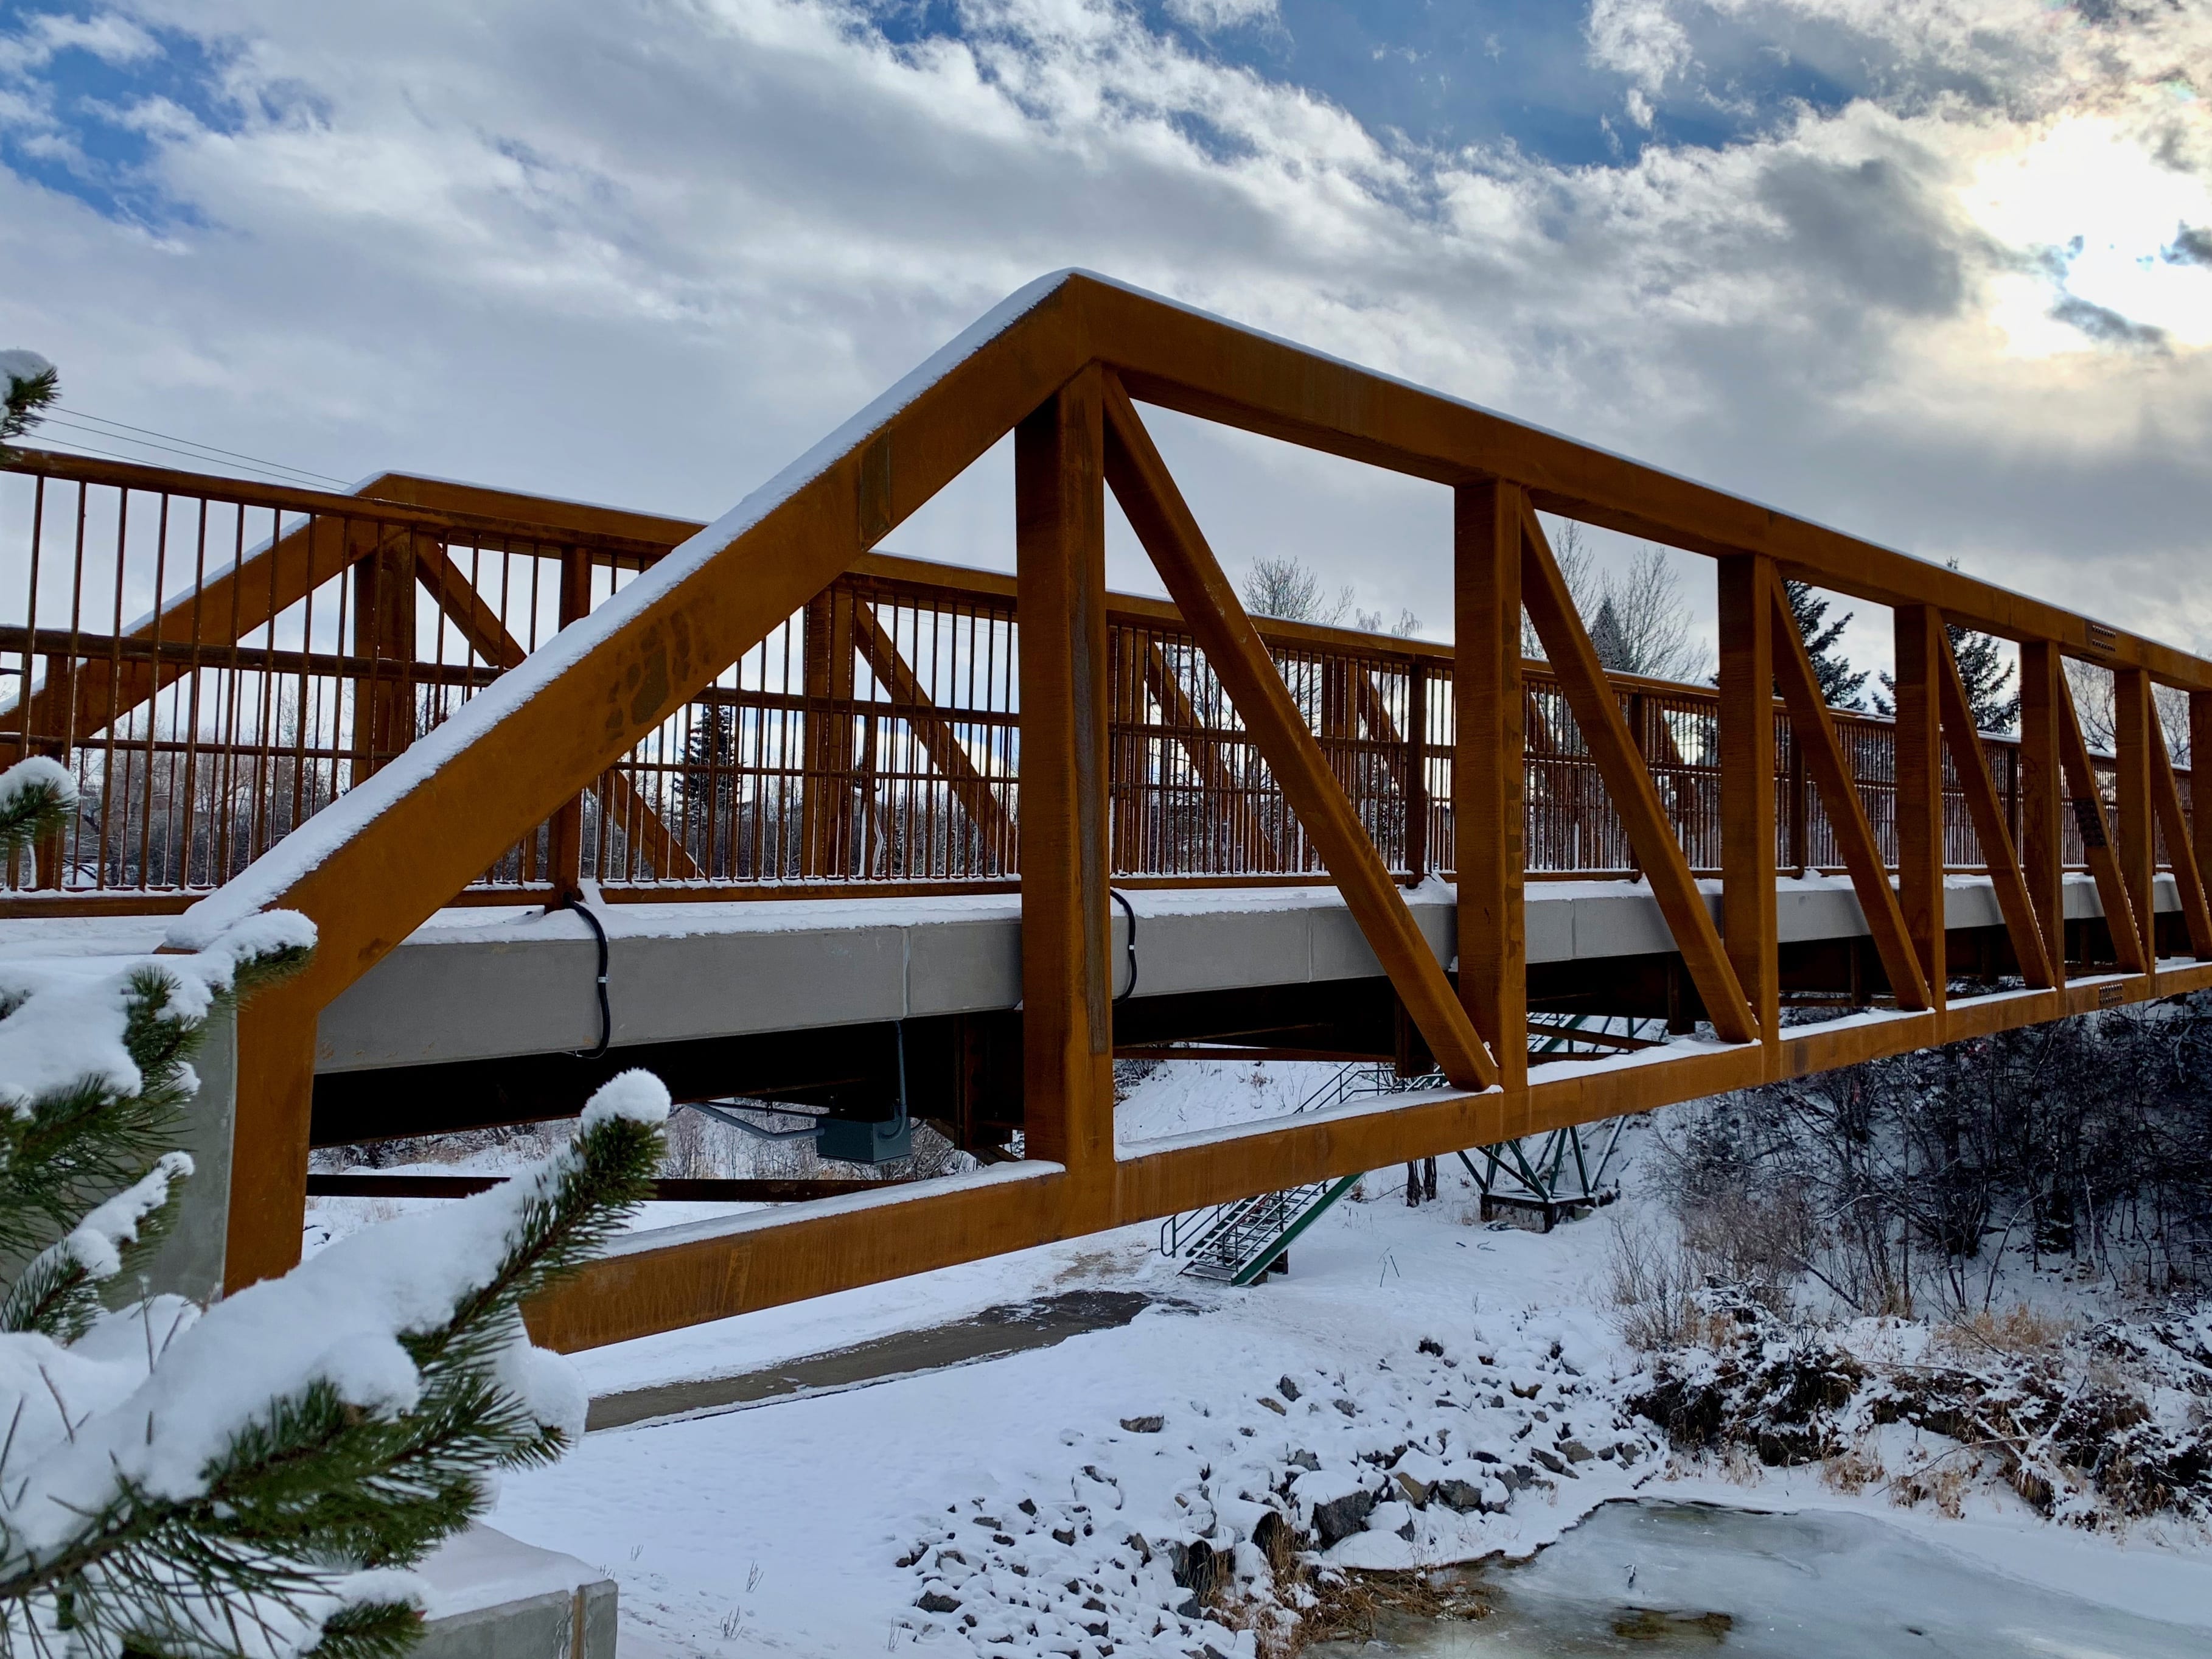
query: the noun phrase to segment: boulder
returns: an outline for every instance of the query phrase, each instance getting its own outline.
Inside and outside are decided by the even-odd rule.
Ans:
[[[1323,1502],[1312,1504],[1310,1512],[1312,1528],[1325,1549],[1364,1530],[1377,1501],[1376,1494],[1361,1488],[1357,1488]]]

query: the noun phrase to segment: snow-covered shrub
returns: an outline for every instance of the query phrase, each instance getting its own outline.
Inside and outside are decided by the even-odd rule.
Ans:
[[[1755,1089],[1675,1109],[1643,1168],[1669,1200],[1684,1242],[1732,1284],[1757,1286],[1770,1307],[1800,1294],[1858,1315],[1968,1314],[1999,1304],[2012,1267],[2063,1267],[2133,1294],[2160,1295],[2212,1284],[2212,996],[2203,994],[2069,1019]]]
[[[149,1294],[137,1275],[173,1213],[192,1161],[167,1148],[197,1085],[188,1058],[211,1012],[305,959],[314,937],[304,917],[274,912],[240,923],[195,954],[0,963],[0,1653],[378,1656],[402,1652],[420,1630],[418,1584],[406,1570],[487,1505],[495,1470],[550,1460],[581,1430],[586,1400],[566,1363],[528,1344],[520,1304],[592,1253],[642,1197],[660,1152],[667,1093],[645,1073],[618,1076],[594,1097],[574,1143],[494,1191],[363,1233],[205,1310],[178,1296]],[[16,856],[75,806],[66,772],[32,761],[0,775],[0,856]]]
[[[1830,1328],[1782,1322],[1752,1298],[1722,1287],[1703,1296],[1724,1336],[1661,1355],[1631,1407],[1663,1429],[1679,1452],[1726,1454],[1741,1449],[1771,1467],[1832,1462],[1852,1489],[1882,1481],[1902,1502],[1933,1498],[1948,1507],[1975,1476],[2001,1480],[2042,1515],[2088,1527],[2170,1515],[2200,1522],[2212,1519],[2212,1305],[2161,1321],[2112,1320],[2083,1331],[2014,1345],[1990,1341],[1967,1325],[1863,1319]],[[1931,1438],[1951,1449],[1893,1472],[1882,1467],[1882,1431],[1897,1424],[1913,1429],[1916,1448]]]

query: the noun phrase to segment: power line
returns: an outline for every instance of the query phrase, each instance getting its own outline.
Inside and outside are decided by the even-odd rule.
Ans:
[[[122,422],[58,404],[54,411],[97,423],[94,428],[78,428],[118,442],[135,443],[158,449],[183,445],[169,452],[183,454],[196,453],[248,463],[269,473],[288,473],[343,489],[350,481],[196,441],[185,437]],[[143,434],[143,438],[167,440],[167,444],[143,443],[142,438],[126,437],[123,434]]]
[[[89,444],[74,438],[49,436],[42,426],[40,435],[46,440],[47,447],[71,453],[79,453],[142,464],[144,457]],[[298,479],[263,470],[257,465],[242,469],[249,471],[261,471],[266,481],[300,488]]]

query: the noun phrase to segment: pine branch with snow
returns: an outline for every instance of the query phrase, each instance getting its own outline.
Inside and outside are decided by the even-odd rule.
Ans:
[[[50,362],[35,353],[20,349],[0,351],[0,462],[12,458],[7,442],[26,433],[41,419],[45,410],[58,400],[59,391],[58,371]]]
[[[0,1652],[378,1659],[405,1650],[420,1630],[420,1583],[405,1570],[487,1507],[497,1471],[550,1461],[581,1431],[586,1401],[567,1362],[530,1346],[521,1305],[599,1249],[645,1195],[660,1156],[668,1095],[649,1074],[628,1073],[599,1091],[571,1146],[491,1192],[369,1230],[205,1310],[178,1296],[148,1294],[137,1272],[172,1220],[192,1160],[169,1147],[198,1085],[189,1060],[214,1013],[307,959],[314,932],[303,917],[270,912],[235,925],[191,955],[0,962],[0,1259],[23,1264],[0,1281]],[[0,850],[35,841],[75,806],[65,772],[29,761],[0,775]]]
[[[7,1504],[8,1547],[0,1556],[0,1602],[66,1611],[72,1627],[156,1651],[377,1656],[403,1650],[417,1626],[410,1583],[390,1570],[410,1565],[487,1506],[495,1472],[551,1461],[580,1431],[586,1401],[565,1362],[529,1346],[520,1305],[594,1251],[646,1192],[659,1157],[667,1097],[655,1079],[633,1072],[602,1089],[572,1146],[491,1193],[369,1231],[331,1247],[288,1276],[229,1297],[167,1342],[148,1379],[125,1401],[33,1465]]]

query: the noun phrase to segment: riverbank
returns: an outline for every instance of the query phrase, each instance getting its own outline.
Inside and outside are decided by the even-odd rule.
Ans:
[[[1288,1648],[1316,1587],[1285,1568],[1298,1540],[1323,1571],[1424,1569],[1491,1556],[1528,1557],[1607,1502],[1635,1495],[1772,1510],[1850,1510],[1942,1541],[2001,1572],[2157,1617],[2212,1619],[2212,1555],[2189,1528],[2136,1528],[2123,1540],[2051,1526],[1999,1482],[1960,1491],[1956,1519],[1869,1486],[1845,1492],[1817,1468],[1771,1469],[1748,1458],[1678,1456],[1625,1405],[1649,1377],[1612,1307],[1615,1217],[1638,1225],[1640,1197],[1547,1235],[1479,1224],[1474,1190],[1447,1161],[1437,1202],[1408,1210],[1399,1171],[1381,1171],[1298,1241],[1290,1277],[1233,1291],[1178,1277],[1139,1228],[578,1356],[592,1394],[723,1401],[688,1416],[594,1432],[562,1465],[509,1480],[496,1524],[604,1566],[622,1583],[624,1657],[886,1651],[1259,1656]],[[1152,1297],[1127,1323],[1067,1335],[1052,1346],[909,1372],[791,1364],[1074,1293]],[[849,1380],[817,1392],[714,1388],[714,1380],[782,1373]]]

